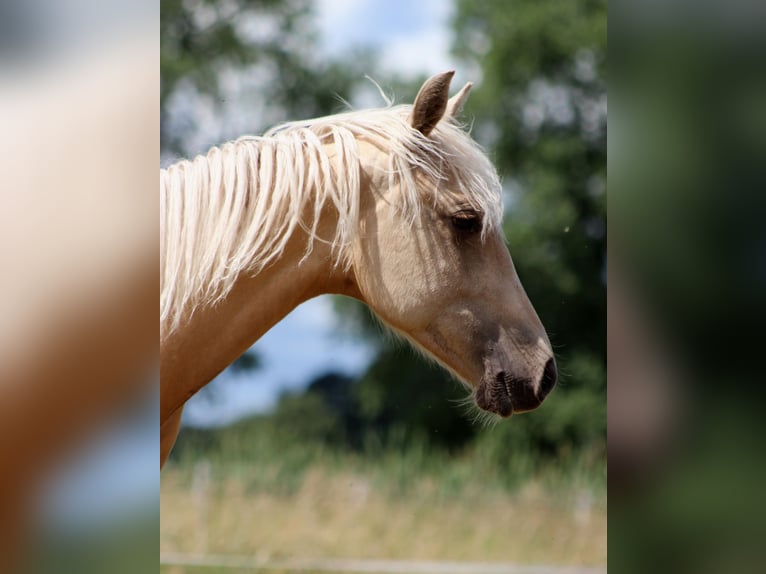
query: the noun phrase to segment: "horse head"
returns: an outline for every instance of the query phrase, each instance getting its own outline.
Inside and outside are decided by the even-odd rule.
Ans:
[[[477,406],[486,411],[505,417],[537,408],[556,383],[556,367],[549,339],[518,278],[502,232],[502,192],[497,173],[488,158],[454,119],[470,91],[470,83],[450,100],[448,92],[453,71],[431,77],[421,88],[413,106],[398,109],[402,140],[387,147],[379,142],[360,142],[364,149],[361,178],[368,191],[360,204],[359,231],[348,256],[349,270],[358,298],[365,302],[386,324],[448,369],[471,389]]]

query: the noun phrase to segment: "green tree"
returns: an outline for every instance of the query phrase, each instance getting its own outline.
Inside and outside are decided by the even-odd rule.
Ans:
[[[386,345],[354,388],[355,399],[366,438],[385,444],[392,438],[392,432],[409,440],[423,440],[435,446],[453,448],[466,444],[473,436],[474,430],[469,419],[462,415],[459,404],[465,397],[466,391],[440,367],[424,360],[421,356],[402,344]]]
[[[185,88],[202,97],[220,113],[226,103],[225,74],[243,79],[252,74],[265,79],[258,91],[258,96],[279,121],[317,116],[337,111],[340,105],[337,95],[350,95],[375,63],[370,52],[359,51],[339,60],[318,57],[318,37],[314,17],[314,2],[307,0],[161,0],[161,25],[161,143],[163,151],[179,154],[189,153],[184,144],[184,139],[196,124],[196,117],[186,117],[180,122],[171,122],[172,97]],[[264,130],[270,125],[241,126],[242,131]]]

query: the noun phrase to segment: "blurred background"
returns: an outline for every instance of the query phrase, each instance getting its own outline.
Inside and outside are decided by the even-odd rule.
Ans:
[[[762,541],[766,526],[766,467],[763,456],[763,332],[766,285],[766,192],[766,78],[763,73],[766,39],[763,32],[766,4],[750,0],[699,2],[625,2],[618,0],[609,3],[610,127],[609,376],[610,566],[620,572],[666,571],[676,573],[761,572],[766,558]]]
[[[423,80],[434,73],[455,68],[454,91],[468,81],[476,83],[463,114],[474,138],[485,147],[502,176],[506,206],[505,233],[520,277],[550,336],[560,369],[560,384],[540,410],[491,426],[478,424],[460,403],[466,393],[448,374],[384,334],[361,305],[348,299],[323,297],[300,306],[188,404],[181,433],[161,479],[161,551],[165,572],[194,572],[183,556],[243,555],[268,563],[289,559],[352,558],[450,560],[601,567],[606,565],[606,2],[586,0],[421,1],[265,0],[162,0],[161,5],[161,159],[163,166],[244,134],[259,133],[279,122],[385,105],[370,77],[396,102],[412,102]]]
[[[157,351],[157,158],[159,154],[159,13],[153,1],[21,0],[0,2],[0,170],[4,175],[0,191],[0,506],[0,570],[89,574],[145,572],[156,567],[159,543],[159,513]]]

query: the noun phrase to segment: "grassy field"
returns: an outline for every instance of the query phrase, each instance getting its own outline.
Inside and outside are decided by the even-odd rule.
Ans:
[[[469,460],[449,464],[442,459],[414,467],[406,457],[391,456],[376,462],[328,456],[298,467],[290,462],[253,464],[201,460],[166,466],[161,479],[161,552],[246,555],[265,560],[292,558],[361,558],[417,560],[496,561],[533,564],[606,565],[606,481],[589,475],[541,473],[508,489]],[[214,572],[213,568],[165,567],[166,574]]]

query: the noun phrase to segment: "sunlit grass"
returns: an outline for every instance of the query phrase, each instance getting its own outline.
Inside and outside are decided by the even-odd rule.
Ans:
[[[502,473],[473,452],[457,457],[413,446],[402,450],[386,449],[374,457],[297,446],[257,457],[232,458],[231,451],[206,459],[194,456],[170,465],[163,471],[161,483],[161,551],[166,552],[249,555],[266,561],[290,558],[354,558],[489,561],[525,563],[600,565],[606,564],[606,506],[605,477],[598,464],[571,462],[564,466],[542,467],[520,457],[508,464],[519,469]],[[171,574],[198,571],[199,569],[163,569]]]

